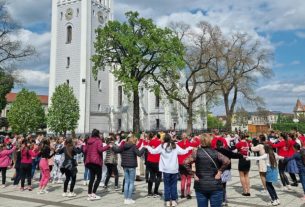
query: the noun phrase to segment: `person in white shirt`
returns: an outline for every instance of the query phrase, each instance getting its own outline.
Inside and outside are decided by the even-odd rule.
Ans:
[[[161,154],[160,159],[159,165],[159,169],[162,173],[163,171],[164,185],[164,199],[166,203],[166,206],[177,206],[178,193],[177,192],[177,183],[179,166],[178,163],[178,157],[176,156],[186,154],[191,150],[192,150],[192,146],[185,149],[180,148],[175,142],[171,140],[171,136],[167,133],[164,138],[164,143],[158,146],[157,148],[153,149],[153,148],[149,146],[145,146],[150,153],[153,154]]]

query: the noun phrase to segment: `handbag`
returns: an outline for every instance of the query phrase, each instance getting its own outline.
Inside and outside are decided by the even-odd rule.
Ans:
[[[226,183],[227,181],[231,180],[231,174],[229,170],[225,170],[221,175],[221,179],[222,183]],[[217,170],[219,169],[217,165],[214,160],[215,159],[212,159],[210,155],[202,148],[202,149],[213,163],[215,167]],[[230,173],[230,175],[227,174]]]

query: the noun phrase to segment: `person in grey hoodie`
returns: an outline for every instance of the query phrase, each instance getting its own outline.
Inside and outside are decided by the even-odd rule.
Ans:
[[[137,160],[137,156],[140,156],[139,157],[143,155],[145,151],[144,147],[140,150],[137,149],[136,144],[137,140],[135,136],[130,134],[127,138],[126,143],[123,144],[119,147],[113,147],[112,149],[116,152],[121,153],[122,157],[121,165],[124,169],[124,177],[125,181],[124,188],[124,195],[125,201],[124,199],[124,204],[133,204],[136,202],[132,199],[132,195],[134,188],[134,182],[135,178],[136,168],[138,165]]]

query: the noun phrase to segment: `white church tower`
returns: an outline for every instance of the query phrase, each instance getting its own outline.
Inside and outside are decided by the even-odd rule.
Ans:
[[[107,114],[109,103],[109,92],[108,88],[109,82],[109,74],[107,71],[99,73],[97,82],[93,79],[91,70],[92,66],[91,57],[94,52],[93,42],[96,36],[95,31],[98,27],[102,27],[113,15],[111,9],[111,0],[52,0],[52,30],[51,49],[50,68],[49,97],[51,98],[56,86],[60,84],[67,83],[73,87],[74,93],[79,100],[80,110],[80,119],[76,133],[84,133],[89,132],[91,128],[99,126],[98,128],[107,128],[109,124],[109,115],[103,116],[103,112]]]
[[[117,82],[106,67],[104,71],[100,71],[96,81],[92,75],[92,65],[91,58],[95,51],[94,42],[96,37],[95,30],[100,27],[103,27],[108,21],[113,19],[112,6],[112,0],[52,0],[52,29],[50,67],[49,92],[49,98],[50,100],[56,86],[67,82],[73,88],[74,93],[79,102],[80,110],[80,117],[76,133],[79,134],[89,133],[95,128],[103,132],[115,132],[121,130],[127,131],[132,130],[132,105],[124,94],[122,86]],[[140,89],[140,129],[149,131],[154,130],[175,128],[179,130],[186,130],[187,120],[187,116],[185,110],[177,103],[172,104],[165,100],[156,96],[142,87]],[[194,124],[194,129],[202,129],[207,127],[206,122],[206,118],[198,117]],[[205,105],[205,97],[196,104],[199,106]]]

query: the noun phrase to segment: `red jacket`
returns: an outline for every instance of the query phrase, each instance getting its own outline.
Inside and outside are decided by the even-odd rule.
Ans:
[[[86,145],[84,146],[83,147],[83,151],[86,156],[85,165],[90,163],[91,164],[95,164],[99,166],[102,166],[103,164],[103,152],[109,149],[109,146],[107,146],[103,147],[103,143],[101,139],[97,137],[93,137],[89,138]]]
[[[216,149],[217,146],[216,145],[218,140],[222,141],[223,145],[224,148],[228,148],[228,145],[225,139],[226,138],[224,138],[220,136],[216,136],[212,139],[211,143],[211,147],[212,149]]]
[[[293,142],[295,141],[289,140],[286,144],[286,141],[284,140],[281,141],[275,144],[271,144],[271,145],[273,148],[277,148],[278,150],[278,155],[285,157],[285,158],[290,157],[295,153],[293,151],[293,154],[291,149],[293,149]]]
[[[187,139],[184,141],[182,140],[177,143],[177,145],[183,149],[187,149],[185,148],[192,146],[192,143]],[[192,150],[191,150],[186,154],[182,155],[178,155],[178,161],[179,165],[183,165],[184,164],[184,160],[192,154]]]
[[[28,150],[29,155],[28,153],[27,155],[27,150],[25,149],[24,148],[21,152],[21,163],[24,164],[31,164],[32,162],[32,157],[34,157],[38,156],[39,152],[39,151],[32,149],[34,150]]]
[[[160,154],[152,154],[148,152],[148,154],[147,161],[155,163],[159,163],[160,158]],[[160,139],[159,139],[156,137],[155,137],[147,144],[153,148],[157,148],[161,143]]]
[[[191,146],[195,148],[199,147],[201,145],[200,138],[198,137],[194,137],[192,141],[191,142]]]

